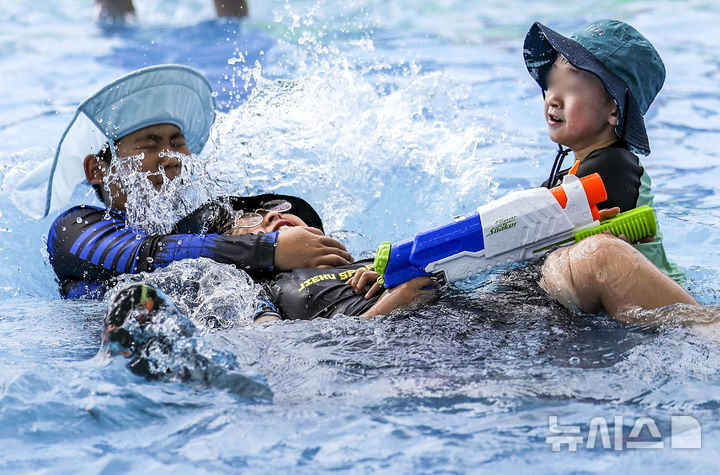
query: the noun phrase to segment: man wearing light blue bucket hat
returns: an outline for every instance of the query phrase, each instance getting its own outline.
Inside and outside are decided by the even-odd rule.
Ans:
[[[215,102],[211,85],[203,75],[191,68],[179,65],[158,65],[132,72],[110,83],[81,103],[60,141],[54,157],[18,184],[13,193],[14,202],[28,214],[42,217],[66,207],[76,186],[86,180],[95,187],[107,208],[83,205],[74,207],[60,214],[51,227],[47,244],[51,264],[59,278],[62,297],[101,297],[117,276],[123,274],[151,271],[182,259],[206,257],[222,263],[232,264],[254,275],[292,268],[347,264],[353,259],[339,242],[323,235],[319,218],[309,205],[298,197],[284,196],[309,226],[283,229],[270,233],[229,236],[216,229],[175,229],[169,234],[151,234],[128,226],[126,210],[127,193],[122,184],[107,181],[113,160],[142,154],[138,170],[145,173],[157,189],[165,179],[173,180],[182,172],[182,157],[200,153],[207,142],[215,116]]]
[[[619,20],[601,20],[590,24],[568,38],[539,23],[532,25],[525,39],[524,56],[527,69],[543,91],[545,117],[550,138],[558,144],[559,150],[545,186],[554,187],[567,173],[582,177],[598,172],[606,186],[608,199],[597,206],[606,209],[606,215],[653,203],[649,177],[634,152],[649,155],[650,147],[643,117],[664,83],[665,67],[658,53],[649,41],[630,25]],[[684,273],[668,261],[662,243],[662,236],[658,231],[653,241],[634,244],[636,250],[618,244],[618,240],[600,236],[550,254],[544,264],[541,285],[559,300],[586,311],[595,311],[603,307],[611,314],[627,304],[650,308],[677,302],[694,303],[693,299],[677,283],[684,283]],[[560,170],[563,159],[572,150],[576,162],[570,169]],[[655,276],[638,250],[664,274]],[[616,269],[619,280],[606,274],[607,269]],[[606,280],[597,282],[597,275],[604,275]]]

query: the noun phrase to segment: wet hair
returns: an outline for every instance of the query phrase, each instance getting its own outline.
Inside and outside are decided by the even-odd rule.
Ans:
[[[109,143],[105,143],[97,154],[95,154],[96,160],[104,163],[105,164],[109,165],[112,159],[112,154],[111,149]],[[92,186],[96,193],[99,199],[104,202],[103,195],[103,184],[93,184]],[[113,145],[114,146],[118,145],[115,142]]]

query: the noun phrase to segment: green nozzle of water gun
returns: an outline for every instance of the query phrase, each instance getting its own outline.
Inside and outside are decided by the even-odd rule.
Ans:
[[[383,278],[390,257],[391,243],[389,242],[382,242],[379,246],[377,250],[374,262],[374,266],[375,272],[379,273],[378,283],[381,285],[385,282]]]
[[[657,231],[657,226],[655,216],[653,210],[649,206],[645,205],[622,213],[608,220],[601,221],[599,225],[578,231],[574,235],[576,242],[577,242],[589,236],[603,233],[608,230],[615,236],[622,234],[626,236],[630,242],[635,242],[643,238],[654,235]]]

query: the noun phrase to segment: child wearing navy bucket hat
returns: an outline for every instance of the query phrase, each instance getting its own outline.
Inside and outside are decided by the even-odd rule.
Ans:
[[[568,174],[584,176],[599,172],[607,189],[608,200],[598,204],[605,217],[640,206],[653,204],[649,177],[636,154],[648,155],[651,151],[643,117],[664,83],[665,69],[662,59],[649,41],[629,24],[617,20],[602,20],[591,23],[568,38],[536,21],[531,27],[524,41],[524,61],[529,72],[542,89],[544,98],[544,114],[550,138],[557,143],[559,149],[549,176],[543,186],[554,187]],[[631,245],[609,236],[599,236],[551,253],[543,264],[541,286],[561,302],[572,308],[593,312],[603,308],[616,317],[623,308],[638,307],[649,309],[680,302],[696,303],[680,285],[685,281],[683,271],[667,261],[659,230],[652,241]],[[569,168],[561,170],[563,158],[572,151],[576,162]]]

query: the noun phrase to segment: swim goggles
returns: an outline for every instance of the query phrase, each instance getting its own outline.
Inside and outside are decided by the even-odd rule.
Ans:
[[[289,211],[292,207],[291,203],[282,199],[278,199],[263,203],[260,208],[255,209],[255,211],[251,212],[240,210],[235,218],[235,226],[243,228],[253,228],[259,226],[263,222],[265,214],[269,212],[285,213]]]

